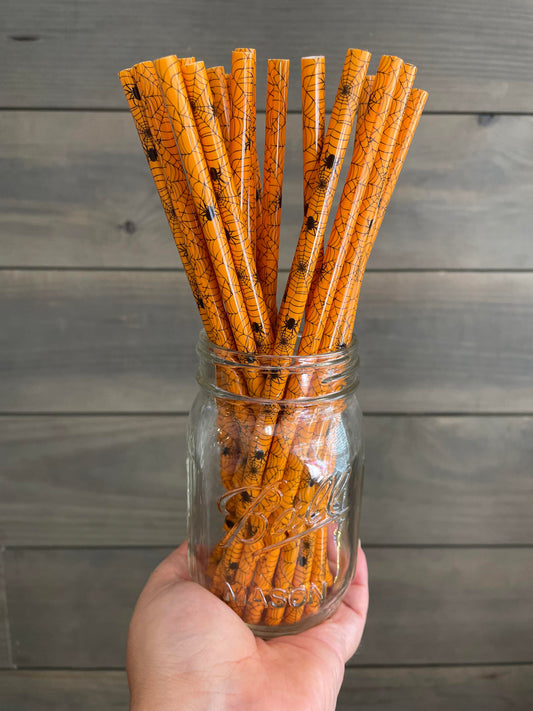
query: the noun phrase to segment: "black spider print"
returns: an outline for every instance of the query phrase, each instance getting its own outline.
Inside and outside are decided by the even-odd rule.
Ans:
[[[290,317],[286,318],[282,328],[284,330],[294,334],[297,333],[299,327],[299,323],[294,318]]]
[[[298,564],[302,567],[306,567],[308,563],[308,558],[305,556],[303,555],[298,558]]]
[[[258,461],[264,461],[266,456],[266,455],[265,451],[257,449],[254,453],[254,459]]]
[[[298,275],[303,276],[307,273],[309,265],[308,261],[307,261],[302,258],[300,258],[296,265],[296,270],[295,270]]]
[[[264,334],[264,330],[262,324],[261,324],[257,322],[252,322],[251,324],[252,330],[255,334],[259,335],[260,334]]]
[[[226,227],[224,227],[225,235],[227,240],[229,244],[235,241],[237,237],[233,232]]]
[[[212,221],[215,217],[216,213],[215,208],[211,206],[204,203],[201,208],[199,213],[199,217],[203,220],[203,224]]]
[[[252,500],[252,496],[249,491],[245,491],[241,493],[241,499],[246,503],[250,503]]]
[[[308,232],[315,233],[317,226],[316,218],[310,215],[306,217],[305,224],[305,230]]]
[[[242,268],[243,269],[237,269],[236,272],[241,286],[248,286],[250,283],[250,278],[248,273],[246,269]]]
[[[214,183],[220,183],[222,180],[222,169],[212,166],[209,170],[210,176],[211,178]]]
[[[176,213],[172,205],[165,203],[164,210],[169,220],[174,220],[176,217]],[[186,248],[184,246],[183,248],[177,247],[180,253],[184,259],[188,260],[189,256]]]
[[[327,181],[324,177],[320,176],[318,181],[317,184],[316,189],[321,192],[325,191],[328,185]]]
[[[326,153],[325,157],[323,162],[326,169],[330,170],[333,168],[335,161],[335,154],[330,154]]]
[[[352,85],[348,84],[343,84],[341,88],[340,95],[341,97],[346,98],[350,97],[350,96],[352,92]]]
[[[254,458],[252,458],[249,464],[249,471],[253,474],[257,474],[260,470],[260,462]]]
[[[279,369],[272,369],[269,374],[268,376],[271,381],[276,383],[280,383],[282,381],[282,377],[281,370]]]
[[[141,96],[138,88],[136,84],[132,84],[130,85],[126,85],[126,89],[128,94],[128,98],[133,99],[137,101],[141,101]]]
[[[275,414],[276,410],[277,409],[275,405],[271,404],[265,404],[262,409],[262,413],[266,416],[272,415]]]
[[[156,161],[158,157],[158,154],[156,149],[152,147],[147,150],[147,155],[148,159],[152,162]]]

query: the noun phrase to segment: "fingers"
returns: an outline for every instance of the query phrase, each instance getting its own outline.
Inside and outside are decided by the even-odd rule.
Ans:
[[[360,644],[364,629],[368,607],[368,573],[366,557],[361,547],[359,545],[356,574],[347,591],[339,609],[332,617],[321,624],[298,635],[302,639],[306,638],[310,644],[326,644],[344,665],[355,652]]]
[[[323,624],[335,626],[339,639],[342,655],[345,663],[355,653],[361,641],[366,621],[369,600],[368,579],[368,571],[366,557],[361,547],[359,547],[356,574],[346,593],[340,608],[331,619]]]
[[[162,585],[183,581],[191,581],[188,569],[187,550],[187,541],[185,541],[160,563],[153,572],[150,578],[149,584],[155,583]]]

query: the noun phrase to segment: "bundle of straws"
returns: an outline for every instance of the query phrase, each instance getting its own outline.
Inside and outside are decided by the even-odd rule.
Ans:
[[[215,346],[236,351],[251,363],[257,354],[284,356],[333,352],[350,345],[363,273],[428,95],[413,86],[416,68],[393,56],[382,56],[375,76],[367,75],[370,53],[355,49],[348,49],[329,122],[325,130],[325,59],[319,56],[302,58],[303,223],[279,311],[276,302],[289,65],[288,60],[268,60],[263,178],[256,151],[256,54],[254,49],[235,49],[229,74],[220,66],[206,69],[203,62],[172,56],[137,64],[119,74],[133,118],[207,335]],[[221,480],[227,492],[238,488],[242,492],[208,561],[207,576],[212,591],[227,601],[248,623],[269,625],[288,624],[315,613],[318,602],[296,608],[283,605],[265,608],[261,600],[245,594],[254,588],[263,591],[313,584],[319,589],[332,585],[324,528],[283,543],[272,529],[262,538],[231,535],[245,520],[252,526],[250,512],[266,514],[269,521],[279,521],[290,507],[310,501],[304,467],[294,454],[298,426],[272,406],[236,430],[226,416],[220,418]],[[275,401],[320,394],[320,386],[290,376],[282,367],[268,377],[233,377],[221,371],[225,389],[233,393]],[[329,238],[324,237],[339,176],[354,122],[356,126],[353,153]],[[260,501],[262,489],[283,481],[283,501]],[[231,581],[231,596],[223,597],[226,581]],[[248,443],[242,446],[242,430],[247,431]],[[231,445],[240,440],[238,457]],[[317,433],[324,423],[313,423]],[[234,591],[244,591],[240,600]]]

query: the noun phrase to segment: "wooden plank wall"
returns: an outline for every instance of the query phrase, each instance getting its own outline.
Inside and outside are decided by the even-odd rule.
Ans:
[[[182,2],[115,0],[109,3],[35,2],[9,3],[0,37],[0,61],[5,68],[0,93],[0,229],[0,697],[9,711],[128,708],[123,646],[131,609],[149,571],[185,534],[184,442],[187,411],[194,395],[195,343],[199,325],[115,72],[139,60],[176,51],[226,65],[234,46],[255,46],[263,66],[268,55],[292,59],[291,109],[284,203],[282,265],[287,270],[301,218],[298,97],[299,56],[326,53],[330,103],[345,49],[351,45],[396,54],[420,66],[418,85],[430,91],[430,101],[374,252],[364,286],[357,326],[362,360],[360,398],[366,415],[367,461],[362,537],[369,558],[372,604],[363,645],[348,667],[338,709],[483,710],[530,708],[533,688],[533,295],[533,0],[360,1],[245,3],[241,0]]]

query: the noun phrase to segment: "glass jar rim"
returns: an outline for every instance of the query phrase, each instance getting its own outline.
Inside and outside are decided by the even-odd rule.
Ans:
[[[214,363],[222,365],[238,365],[244,368],[266,370],[279,368],[281,360],[283,369],[292,372],[303,367],[312,367],[340,365],[344,362],[350,363],[356,368],[359,362],[357,337],[354,335],[350,344],[340,348],[335,351],[321,352],[314,354],[269,354],[256,352],[247,354],[237,350],[218,345],[209,340],[205,330],[201,330],[196,348],[198,356],[208,356]]]
[[[200,359],[200,367],[197,374],[197,380],[202,387],[212,392],[215,396],[233,400],[250,401],[267,405],[273,402],[282,402],[285,407],[296,405],[300,407],[345,397],[358,386],[357,368],[358,364],[357,342],[354,338],[350,346],[337,351],[312,355],[293,355],[249,354],[218,346],[207,339],[206,332],[201,331],[196,349]],[[267,397],[231,392],[223,388],[209,377],[201,364],[208,363],[210,367],[234,370],[240,373],[245,379],[249,377],[276,375],[288,378],[294,375],[301,376],[307,379],[318,377],[324,385],[342,381],[342,386],[337,390],[312,395],[307,393],[297,397]]]

